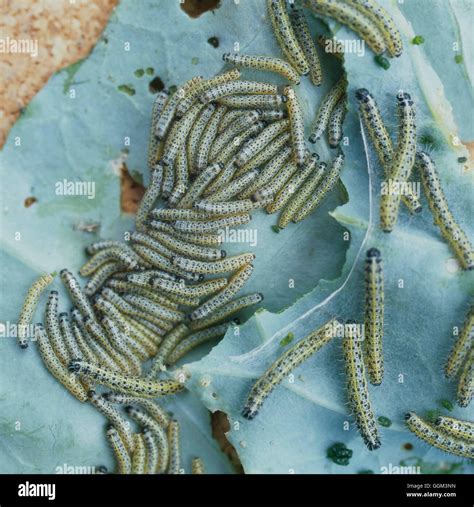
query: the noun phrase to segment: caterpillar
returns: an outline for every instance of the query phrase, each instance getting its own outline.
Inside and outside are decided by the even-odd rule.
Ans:
[[[235,165],[241,167],[273,140],[277,136],[288,129],[290,125],[289,120],[284,119],[272,123],[268,126],[256,137],[249,142],[245,146],[236,156]]]
[[[384,371],[384,364],[382,347],[384,314],[384,288],[383,267],[381,255],[379,250],[375,248],[371,248],[367,252],[365,267],[365,317],[364,321],[365,337],[365,347],[368,378],[373,385],[379,385],[382,383]]]
[[[286,112],[282,110],[271,110],[257,109],[258,115],[259,113],[259,118],[261,121],[268,122],[277,121],[283,119],[287,116]]]
[[[221,105],[230,108],[247,109],[251,108],[272,109],[277,109],[287,102],[285,95],[274,94],[256,95],[245,95],[235,94],[220,98],[218,102]]]
[[[147,451],[146,447],[143,433],[136,433],[133,435],[134,445],[134,450],[131,459],[131,473],[140,475],[146,473],[147,467]]]
[[[430,425],[413,412],[410,412],[405,415],[406,424],[409,430],[422,440],[432,446],[442,450],[448,453],[463,457],[474,458],[474,444],[461,440],[459,440],[444,433],[437,428]]]
[[[148,149],[148,153],[147,158],[149,170],[152,171],[156,163],[159,156],[159,152],[160,142],[155,135],[156,125],[167,100],[168,100],[169,96],[169,92],[167,90],[163,90],[159,92],[153,104],[151,118],[151,127],[149,136]]]
[[[288,86],[284,88],[284,93],[287,98],[287,104],[292,142],[293,152],[293,159],[297,166],[302,166],[306,156],[306,149],[304,137],[304,119],[302,110],[294,90]]]
[[[206,318],[189,323],[189,328],[194,331],[205,329],[218,322],[227,318],[231,315],[250,306],[260,303],[264,298],[263,294],[259,293],[249,295],[240,297],[228,303]]]
[[[170,353],[181,340],[189,333],[189,329],[187,325],[181,323],[168,333],[161,344],[157,353],[154,358],[153,363],[147,377],[151,379],[156,377],[163,368],[166,363],[167,365],[167,358]]]
[[[173,252],[165,246],[164,246],[158,241],[149,236],[147,233],[134,232],[130,235],[130,239],[133,244],[141,244],[158,253],[165,257],[170,258],[173,254]]]
[[[55,354],[63,365],[67,365],[70,359],[59,325],[58,316],[58,311],[59,295],[57,290],[51,290],[46,304],[45,317],[45,326],[47,335],[52,348]]]
[[[108,285],[110,288],[136,295],[143,296],[152,301],[171,309],[176,309],[179,304],[194,306],[195,304],[199,304],[199,299],[174,293],[157,293],[151,289],[160,287],[154,283],[154,279],[142,284],[128,282],[114,281],[109,282]]]
[[[81,383],[74,376],[70,375],[66,367],[59,360],[50,344],[46,333],[42,324],[39,323],[34,326],[34,337],[37,343],[38,349],[43,362],[50,373],[77,399],[82,402],[87,401],[87,393]]]
[[[340,151],[333,161],[329,169],[323,178],[320,185],[316,188],[313,194],[303,205],[292,218],[293,222],[301,221],[317,207],[321,204],[321,203],[333,189],[339,180],[340,173],[345,160],[344,154]]]
[[[163,164],[172,167],[178,154],[180,147],[186,140],[190,131],[204,108],[204,106],[200,103],[196,103],[191,106],[184,116],[179,122],[175,122],[170,131],[166,139],[166,142],[162,159],[161,158]]]
[[[93,347],[97,349],[98,348],[102,350],[101,357],[108,356],[107,364],[111,367],[116,366],[113,368],[126,374],[131,374],[132,370],[127,360],[116,350],[112,347],[107,337],[102,328],[96,321],[87,318],[83,320],[85,328],[89,334],[91,336],[95,339],[92,343]]]
[[[222,273],[237,270],[250,263],[255,259],[255,254],[251,253],[245,253],[234,256],[225,258],[218,261],[212,262],[197,261],[197,260],[177,256],[173,257],[172,262],[175,265],[183,269],[193,268],[193,272],[205,274],[205,275]]]
[[[248,264],[239,269],[230,279],[227,285],[218,293],[209,299],[203,304],[197,308],[188,316],[191,321],[201,319],[212,313],[225,304],[229,302],[231,298],[235,296],[240,290],[251,275],[254,269],[252,265]]]
[[[376,55],[382,54],[386,50],[386,46],[384,38],[382,34],[378,28],[367,15],[364,11],[364,15],[351,5],[345,3],[337,2],[333,0],[308,0],[308,6],[318,14],[331,17],[341,23],[346,25],[363,39]]]
[[[374,450],[380,447],[381,444],[377,424],[369,395],[366,377],[366,373],[362,351],[361,338],[360,333],[355,329],[348,329],[347,335],[343,338],[343,352],[346,371],[347,392],[349,401],[354,415],[355,420],[365,444],[369,450]],[[350,325],[354,323],[350,321],[346,324]]]
[[[187,159],[190,167],[194,167],[195,160],[200,140],[207,125],[215,111],[216,105],[212,103],[204,108],[196,121],[193,126],[187,139],[186,148],[183,153],[187,155]]]
[[[29,337],[28,327],[30,324],[41,295],[44,290],[53,282],[56,273],[43,275],[36,280],[28,290],[19,316],[17,326],[18,345],[25,350],[28,346],[28,335]]]
[[[193,458],[192,463],[192,474],[205,474],[205,471],[204,464],[201,459],[201,458],[196,457],[198,458]]]
[[[418,152],[416,158],[417,164],[421,177],[424,191],[428,201],[430,209],[443,237],[448,241],[463,269],[474,270],[474,250],[467,236],[460,226],[458,225],[449,209],[448,203],[444,194],[435,163],[427,153],[423,152]]]
[[[181,322],[184,318],[184,314],[180,311],[171,309],[153,302],[145,297],[132,294],[124,294],[123,299],[145,313],[149,314],[161,319],[172,322]]]
[[[375,24],[381,32],[387,46],[387,50],[392,57],[397,57],[401,55],[403,50],[403,45],[400,34],[393,20],[387,12],[378,4],[373,0],[349,0],[349,4],[358,10]]]
[[[334,321],[332,320],[312,332],[284,353],[278,360],[273,363],[257,381],[253,386],[250,391],[242,411],[242,416],[249,420],[253,419],[258,413],[264,402],[271,392],[297,367],[320,349],[332,339],[332,335],[329,331],[332,327]]]
[[[188,191],[181,200],[178,204],[179,208],[191,208],[194,203],[199,198],[211,181],[215,179],[217,175],[221,172],[224,167],[222,162],[212,164],[202,171],[195,180],[190,187]]]
[[[190,166],[191,173],[198,173],[206,167],[208,167],[209,155],[212,144],[216,138],[220,122],[226,113],[227,109],[226,107],[221,106],[217,107],[211,118],[207,124],[201,137],[194,161]]]
[[[168,205],[172,207],[176,206],[179,201],[186,192],[189,184],[189,175],[188,158],[186,152],[186,147],[184,143],[181,146],[177,156],[175,167],[175,177],[174,185],[173,189],[168,198]]]
[[[122,271],[125,268],[119,263],[114,261],[110,261],[103,264],[96,270],[87,282],[84,287],[83,291],[86,296],[89,297],[93,296],[103,285],[110,277],[112,275]]]
[[[146,449],[146,468],[147,474],[156,474],[157,468],[158,467],[159,453],[158,445],[156,435],[147,428],[143,428],[143,433],[142,431]]]
[[[139,405],[145,409],[159,424],[165,428],[169,425],[170,417],[168,413],[159,405],[154,401],[124,394],[122,393],[109,392],[102,395],[104,398],[111,403],[116,404],[135,404]]]
[[[237,195],[243,196],[246,195],[245,191],[258,177],[260,173],[258,169],[253,169],[238,177],[234,178],[228,185],[206,197],[208,202],[220,202],[229,200]]]
[[[283,0],[267,0],[267,6],[269,15],[274,31],[277,40],[282,51],[287,59],[298,72],[300,75],[307,75],[310,70],[308,62],[295,34],[286,10],[285,4]]]
[[[266,146],[265,150],[262,150],[258,153],[248,162],[236,171],[235,176],[236,178],[262,166],[269,162],[273,157],[285,147],[290,140],[290,132],[285,132],[278,136],[270,143]]]
[[[228,144],[233,142],[235,137],[239,135],[243,131],[250,128],[251,126],[256,124],[260,118],[260,114],[256,109],[242,114],[227,128],[218,134],[211,147],[209,155],[211,160],[215,159],[219,154]]]
[[[253,202],[249,199],[243,199],[241,200],[212,202],[207,200],[196,201],[193,206],[197,209],[218,215],[223,215],[245,213],[256,209],[260,205]],[[222,256],[214,258],[222,258]],[[214,260],[213,258],[208,260]]]
[[[163,177],[163,166],[159,163],[152,168],[151,176],[151,180],[139,204],[135,219],[136,227],[138,231],[143,230],[149,213],[160,194]]]
[[[103,240],[94,243],[85,248],[85,250],[88,255],[93,255],[99,251],[113,247],[121,247],[123,243],[121,241],[113,240]]]
[[[110,425],[107,429],[106,434],[107,439],[113,451],[117,461],[117,474],[129,475],[132,471],[132,461],[130,455],[121,439],[119,434],[117,430],[114,426]]]
[[[145,283],[149,282],[152,278],[157,277],[163,278],[168,280],[175,281],[179,279],[176,275],[167,272],[162,270],[151,269],[153,270],[146,270],[138,272],[130,272],[126,273],[126,280],[133,283]],[[157,231],[151,230],[147,230],[147,234],[149,234],[153,239],[160,240],[160,238],[156,237],[150,235],[150,231],[154,233]],[[116,281],[123,281],[121,280],[113,280]]]
[[[134,446],[134,441],[130,425],[116,409],[107,401],[93,390],[90,390],[88,394],[89,402],[101,413],[107,418],[117,431],[128,452],[133,454]]]
[[[291,146],[285,146],[280,152],[275,155],[258,175],[258,177],[238,196],[245,199],[250,197],[260,188],[261,188],[275,177],[290,158],[292,151]]]
[[[302,169],[296,172],[289,180],[276,194],[274,198],[266,207],[267,213],[272,214],[284,207],[288,202],[296,191],[301,187],[303,183],[310,175],[314,170],[319,157],[318,153],[314,153],[307,157],[307,160]]]
[[[168,271],[183,278],[187,280],[194,281],[199,281],[199,276],[195,274],[187,272],[177,269],[171,264],[170,260],[163,256],[157,252],[143,245],[135,244],[133,247],[136,252],[147,261],[150,265],[163,270]],[[189,223],[188,221],[183,223]]]
[[[141,373],[141,362],[140,357],[136,355],[135,351],[129,349],[129,345],[130,343],[126,336],[122,334],[115,322],[106,315],[101,319],[101,324],[105,331],[109,339],[112,346],[119,354],[123,356],[129,365],[131,374],[139,376]]]
[[[237,170],[237,166],[234,164],[236,156],[233,156],[227,161],[223,170],[216,178],[208,187],[203,194],[203,198],[205,199],[212,194],[225,188],[225,186],[229,184]],[[200,209],[195,207],[196,209]]]
[[[169,459],[168,474],[180,474],[180,463],[181,459],[180,444],[180,427],[178,421],[174,420],[169,423],[168,429],[168,439],[170,452],[169,455]]]
[[[211,339],[224,336],[230,323],[226,321],[226,323],[213,326],[194,333],[186,337],[179,342],[167,357],[167,362],[169,365],[173,365],[185,355],[195,348]]]
[[[455,438],[466,441],[470,443],[474,444],[474,424],[473,422],[461,420],[454,418],[446,416],[440,416],[436,419],[435,424],[436,428],[444,432]]]
[[[151,215],[155,218],[165,221],[188,220],[206,220],[213,217],[213,215],[209,213],[201,211],[191,209],[177,208],[172,209],[170,208],[161,208],[152,210]]]
[[[119,247],[113,247],[102,250],[93,255],[79,270],[79,274],[82,276],[87,277],[91,275],[102,265],[106,262],[113,260],[123,264],[125,270],[133,270],[146,263],[129,247],[123,244]]]
[[[328,141],[331,148],[337,148],[342,140],[343,134],[343,125],[345,117],[347,111],[346,96],[344,95],[337,103],[332,111],[329,119],[328,130]]]
[[[318,162],[314,173],[309,176],[303,183],[300,190],[291,198],[279,217],[278,226],[281,229],[285,228],[308,199],[319,183],[323,176],[327,167],[326,162]]]
[[[402,183],[407,181],[410,175],[415,162],[416,144],[416,134],[415,111],[411,100],[409,94],[402,93],[397,96],[398,103],[397,106],[399,114],[399,132],[396,150],[389,173],[390,179],[395,182]],[[398,215],[398,210],[401,197],[400,192],[383,192],[380,201],[380,219],[383,232],[391,232],[397,221]]]
[[[83,359],[91,363],[97,363],[98,361],[96,356],[94,352],[89,345],[81,328],[74,320],[71,324],[73,335],[79,348],[81,352],[77,357],[79,359]]]
[[[168,200],[175,186],[175,173],[174,168],[172,164],[167,163],[163,165],[163,180],[161,192],[161,196],[164,201]]]
[[[153,286],[161,289],[166,292],[170,292],[192,297],[203,297],[208,296],[227,286],[227,278],[216,278],[208,280],[196,285],[187,286],[183,283],[169,281],[169,280],[157,279],[153,279]]]
[[[58,317],[59,319],[59,326],[63,341],[66,346],[67,352],[69,357],[83,359],[84,355],[81,350],[74,336],[71,324],[68,313],[64,312],[60,312]]]
[[[347,85],[347,80],[343,75],[332,89],[326,94],[322,100],[317,113],[315,121],[311,129],[311,133],[309,139],[310,143],[314,143],[322,137],[328,126],[331,114],[336,105],[344,95]]]
[[[70,271],[66,269],[62,269],[59,274],[62,281],[69,293],[75,305],[84,317],[95,318],[94,312],[91,304],[89,300],[81,288],[78,281]],[[100,251],[99,253],[95,255],[100,255]]]
[[[233,64],[237,66],[266,71],[274,72],[281,75],[289,81],[297,85],[300,83],[300,77],[293,67],[285,61],[279,58],[264,56],[255,56],[245,55],[238,53],[233,54],[231,53],[225,53],[222,58],[224,62]]]
[[[460,407],[465,407],[469,406],[473,396],[474,392],[474,348],[471,347],[469,354],[461,370],[459,378],[457,391],[456,395],[456,399],[457,403]]]
[[[126,413],[133,419],[145,428],[144,433],[148,430],[152,433],[156,440],[158,448],[158,459],[156,465],[156,473],[165,473],[169,462],[170,450],[166,433],[163,427],[158,423],[154,419],[144,412],[132,406],[127,406],[125,409]]]
[[[198,234],[186,233],[176,230],[172,225],[162,222],[155,220],[149,222],[149,227],[153,229],[158,231],[165,232],[170,235],[178,239],[198,245],[205,246],[218,246],[223,242],[222,237],[218,234]]]
[[[386,128],[376,101],[367,89],[358,89],[355,93],[357,99],[359,103],[359,114],[368,133],[384,171],[386,179],[391,178],[391,165],[394,155],[394,151],[391,138]],[[422,211],[422,207],[418,198],[410,189],[406,194],[401,197],[402,201],[411,213],[418,213]]]
[[[445,366],[445,376],[448,378],[452,378],[457,375],[461,367],[474,343],[474,307],[471,306],[459,335],[451,351]]]
[[[230,82],[221,84],[209,89],[202,94],[199,98],[200,102],[206,104],[226,96],[238,94],[278,94],[278,86],[267,83],[252,81],[235,80]]]
[[[183,97],[189,96],[192,91],[196,89],[203,80],[201,76],[195,76],[189,80],[168,99],[156,124],[155,135],[158,140],[162,140],[166,135],[171,125],[178,107],[178,105]]]
[[[322,83],[322,70],[318,54],[311,35],[307,21],[302,10],[298,8],[292,2],[290,13],[290,20],[297,40],[304,54],[309,66],[309,73],[312,83],[318,87]]]
[[[266,125],[264,122],[259,121],[246,130],[240,135],[234,138],[233,142],[227,144],[213,160],[213,162],[220,162],[226,165],[231,160],[235,161],[237,158],[236,154],[238,155],[242,149],[243,149],[261,134]]]
[[[229,109],[224,115],[220,124],[218,127],[218,133],[221,134],[235,123],[242,116],[247,112],[240,109]]]
[[[178,118],[182,117],[189,108],[199,96],[203,92],[208,89],[227,82],[239,79],[241,75],[240,69],[231,69],[231,70],[215,76],[210,79],[202,81],[195,86],[193,90],[187,93],[187,96],[180,101],[176,109],[176,114]]]
[[[196,233],[205,232],[203,233],[214,232],[223,229],[226,227],[236,227],[248,223],[251,219],[250,215],[246,213],[242,213],[213,220],[208,220],[207,222],[178,220],[174,224],[174,228],[180,231],[185,232]]]
[[[117,391],[148,398],[153,398],[177,393],[183,389],[184,385],[177,380],[156,380],[146,379],[139,377],[129,376],[80,360],[74,360],[69,363],[69,371],[83,375],[100,384]]]
[[[258,189],[251,197],[252,200],[256,202],[263,201],[273,196],[279,192],[290,178],[297,172],[298,168],[296,164],[292,162],[290,162],[283,167],[271,180],[268,184],[263,187]]]
[[[217,260],[226,257],[226,250],[197,245],[177,238],[164,232],[149,229],[148,233],[150,236],[166,246],[174,252],[180,254],[201,260]],[[220,212],[219,203],[206,203],[209,209],[202,209],[206,207],[200,204],[206,201],[199,201],[195,204],[195,208],[214,214],[230,214],[234,213],[245,212],[245,207],[240,211],[231,206],[223,213]],[[159,276],[160,278],[172,281],[176,280],[176,276]],[[226,205],[232,203],[222,203]]]

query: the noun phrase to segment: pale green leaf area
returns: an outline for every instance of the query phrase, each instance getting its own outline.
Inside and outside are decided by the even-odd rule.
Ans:
[[[225,245],[228,253],[256,252],[255,273],[244,292],[259,291],[265,295],[264,308],[240,328],[240,336],[229,330],[225,339],[206,356],[206,346],[185,359],[189,391],[164,402],[182,424],[183,466],[188,471],[192,457],[201,456],[210,473],[229,473],[233,470],[211,436],[208,409],[226,411],[231,421],[230,440],[236,448],[246,472],[351,473],[368,468],[379,474],[381,466],[415,456],[436,467],[441,463],[462,463],[458,470],[469,471],[465,462],[430,449],[403,430],[402,417],[405,410],[433,410],[439,398],[454,399],[455,386],[445,381],[440,371],[452,339],[452,327],[462,323],[472,285],[472,274],[447,271],[452,253],[441,239],[425,204],[422,216],[410,217],[403,209],[397,229],[388,237],[377,231],[379,168],[372,152],[366,157],[353,97],[354,90],[363,86],[373,91],[393,132],[396,128],[394,96],[400,87],[410,92],[418,105],[420,126],[434,132],[442,142],[434,154],[454,215],[472,236],[471,178],[455,160],[467,150],[451,146],[451,136],[465,128],[465,117],[450,113],[450,102],[458,96],[454,77],[441,86],[438,76],[445,76],[426,46],[410,46],[387,72],[375,64],[369,49],[363,57],[347,54],[350,108],[344,131],[349,140],[342,180],[350,199],[342,208],[345,192],[341,185],[310,218],[277,234],[271,229],[277,218],[257,211],[246,228],[257,230],[257,244],[235,243]],[[100,41],[86,60],[53,76],[12,129],[0,157],[2,185],[2,226],[1,277],[6,296],[1,301],[2,322],[15,323],[26,289],[39,274],[67,267],[76,272],[85,259],[83,247],[98,238],[120,238],[124,231],[133,228],[133,217],[120,214],[119,167],[124,160],[131,174],[148,182],[146,152],[151,104],[150,81],[158,75],[167,87],[179,85],[198,73],[208,78],[224,68],[221,56],[239,42],[241,52],[278,56],[279,51],[262,1],[226,2],[218,9],[192,20],[179,7],[178,1],[127,1],[117,7]],[[11,337],[0,340],[0,471],[4,473],[53,472],[58,465],[104,465],[113,470],[113,458],[104,437],[104,418],[91,407],[76,402],[45,370],[34,346],[22,352]],[[387,319],[385,345],[386,375],[383,386],[370,389],[377,414],[392,418],[393,426],[381,429],[383,446],[370,454],[355,431],[346,405],[340,343],[337,339],[296,371],[293,383],[286,383],[273,393],[254,422],[244,421],[239,414],[251,384],[285,348],[279,343],[290,331],[295,337],[292,344],[332,316],[361,319],[363,255],[367,246],[379,246],[385,258]],[[297,90],[310,126],[321,98],[339,77],[341,64],[329,55],[322,56],[325,79],[321,88],[314,88],[306,77]],[[56,195],[57,181],[95,181],[96,197]],[[327,448],[339,440],[355,451],[348,467],[336,466],[325,457]],[[415,35],[411,12],[393,10],[406,42]],[[245,72],[243,76],[284,84],[283,80],[267,73]],[[73,229],[78,222],[101,224],[95,234]],[[430,42],[440,37],[436,26],[427,26],[422,35]],[[327,162],[333,154],[324,141],[314,147]],[[57,278],[52,288],[61,289],[61,309],[71,306]],[[319,20],[311,19],[312,31],[319,34],[325,29]],[[472,411],[455,409],[455,415],[472,419]],[[30,195],[39,201],[27,209],[22,203]],[[221,45],[216,49],[206,41],[217,36]],[[155,77],[135,71],[154,67]],[[353,33],[341,28],[337,37],[353,37]],[[42,319],[44,295],[34,321]],[[451,7],[436,1],[440,15]],[[404,442],[413,442],[413,451],[402,450]],[[369,205],[369,172],[374,193]],[[351,421],[351,431],[343,431],[343,421]],[[412,14],[422,23],[421,13]]]

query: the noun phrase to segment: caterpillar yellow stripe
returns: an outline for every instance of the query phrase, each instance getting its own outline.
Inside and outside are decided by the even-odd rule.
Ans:
[[[222,58],[224,62],[233,64],[233,65],[265,71],[274,72],[281,75],[294,84],[300,84],[300,76],[290,64],[283,60],[278,58],[265,56],[244,55],[239,53],[231,54],[233,53],[225,53]]]
[[[180,427],[178,421],[174,420],[169,423],[168,429],[168,438],[170,453],[169,457],[168,474],[173,474],[175,475],[180,473],[181,454],[180,443]]]
[[[299,102],[295,92],[291,87],[288,86],[284,88],[284,93],[287,98],[287,106],[289,118],[292,143],[293,153],[293,159],[297,166],[302,166],[304,162],[306,154],[306,149],[304,131],[304,116]]]
[[[370,248],[367,253],[365,267],[365,317],[364,321],[365,337],[365,347],[367,371],[370,382],[374,385],[380,385],[383,379],[384,371],[383,346],[384,300],[384,288],[383,267],[381,254],[379,250],[375,248]]]
[[[474,456],[474,444],[453,437],[441,431],[437,428],[432,426],[422,419],[415,412],[410,412],[405,415],[406,424],[409,430],[422,440],[430,445],[448,453],[455,455],[472,459]]]
[[[359,103],[359,113],[377,154],[380,163],[384,170],[386,180],[392,177],[391,173],[394,154],[393,144],[382,117],[376,101],[367,89],[360,88],[354,93]],[[418,213],[422,211],[421,204],[418,197],[409,188],[408,191],[401,197],[402,201],[411,213]]]
[[[456,396],[456,400],[458,405],[463,408],[468,407],[472,400],[474,393],[474,347],[471,347],[469,354],[461,370],[459,378],[457,391]]]
[[[343,341],[343,353],[346,371],[346,375],[347,395],[356,423],[364,442],[369,450],[374,450],[380,447],[381,443],[378,428],[369,394],[363,357],[361,336],[358,330],[357,325],[350,321],[345,325],[346,332]],[[350,326],[354,325],[353,330]]]
[[[436,419],[435,424],[436,428],[452,436],[457,439],[464,440],[474,445],[474,422],[457,419],[452,417],[444,416],[440,416]]]
[[[189,328],[194,331],[205,329],[214,324],[222,320],[226,319],[230,316],[239,311],[250,306],[260,303],[264,298],[263,294],[259,293],[249,295],[240,297],[228,303],[206,318],[189,323]]]
[[[87,392],[77,378],[70,374],[65,366],[61,362],[56,355],[49,341],[43,326],[44,325],[37,323],[34,328],[34,336],[37,343],[38,349],[44,364],[50,373],[75,397],[80,401],[83,402],[87,401]]]
[[[251,420],[257,415],[265,400],[273,390],[277,386],[284,380],[286,376],[290,373],[303,362],[319,350],[333,338],[331,331],[336,320],[331,320],[321,327],[311,333],[285,352],[276,362],[271,365],[252,387],[246,401],[242,412],[242,416],[247,419]]]
[[[303,183],[300,188],[292,198],[291,198],[281,214],[278,221],[278,226],[281,230],[286,227],[294,217],[298,211],[304,204],[306,202],[321,180],[326,170],[327,166],[326,162],[318,162],[313,172]]]
[[[302,220],[316,209],[335,187],[339,180],[340,174],[345,161],[345,157],[341,150],[334,159],[329,169],[323,178],[320,184],[309,198],[298,210],[292,218],[292,221],[296,223]]]
[[[400,93],[397,97],[398,102],[397,106],[399,117],[399,127],[397,145],[389,173],[389,180],[384,182],[389,184],[388,189],[382,193],[380,201],[380,221],[382,230],[387,233],[392,231],[398,219],[398,211],[401,198],[401,191],[390,191],[390,182],[392,181],[396,184],[406,183],[410,175],[415,162],[416,146],[416,132],[415,111],[413,102],[408,93]]]
[[[292,65],[301,75],[305,75],[309,73],[310,69],[308,62],[295,34],[287,12],[284,0],[267,0],[267,6],[269,15],[274,31],[276,38],[285,56]]]
[[[403,51],[403,45],[400,33],[393,20],[383,7],[373,0],[348,0],[348,4],[354,7],[374,23],[381,32],[387,46],[389,54],[393,57],[397,57],[401,55]]]
[[[27,293],[19,316],[17,325],[18,331],[18,344],[22,349],[26,349],[28,346],[28,337],[29,335],[28,328],[31,322],[40,297],[43,292],[53,281],[56,273],[43,275],[36,280],[29,289]]]
[[[131,459],[131,473],[141,475],[146,473],[147,467],[147,452],[145,444],[144,435],[141,433],[136,433],[133,435],[134,445],[134,450]]]
[[[132,470],[132,462],[131,457],[124,444],[117,430],[114,426],[110,425],[106,432],[106,436],[113,451],[117,462],[117,469],[116,473],[126,475],[131,474]]]
[[[449,208],[435,164],[431,157],[426,152],[419,152],[416,157],[417,167],[421,176],[424,191],[428,201],[430,209],[433,215],[434,221],[439,228],[441,233],[453,250],[462,268],[470,270],[474,270],[474,250],[466,234],[456,221]]]
[[[310,71],[309,73],[312,83],[318,87],[322,81],[322,70],[318,54],[305,17],[302,9],[297,8],[294,3],[291,4],[290,17],[291,23],[298,42],[304,54],[309,66]]]
[[[180,391],[184,388],[183,384],[177,380],[155,380],[145,379],[141,377],[128,376],[81,360],[72,360],[69,365],[69,371],[75,373],[81,374],[87,378],[116,391],[148,398],[154,398],[158,396],[162,396],[174,394]]]
[[[361,12],[348,3],[335,0],[307,0],[306,4],[318,14],[331,17],[343,24],[347,26],[365,40],[365,41],[375,54],[379,55],[385,51],[387,47],[382,33],[374,22],[366,14]]]

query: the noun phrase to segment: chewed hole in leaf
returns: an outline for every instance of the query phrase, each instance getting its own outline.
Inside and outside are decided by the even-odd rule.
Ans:
[[[128,171],[128,169],[124,163],[121,169],[121,210],[126,213],[136,213],[139,203],[141,200],[145,191],[145,188],[133,178]]]
[[[181,9],[192,18],[196,18],[200,16],[206,12],[218,8],[220,5],[220,0],[185,0],[181,5]]]

